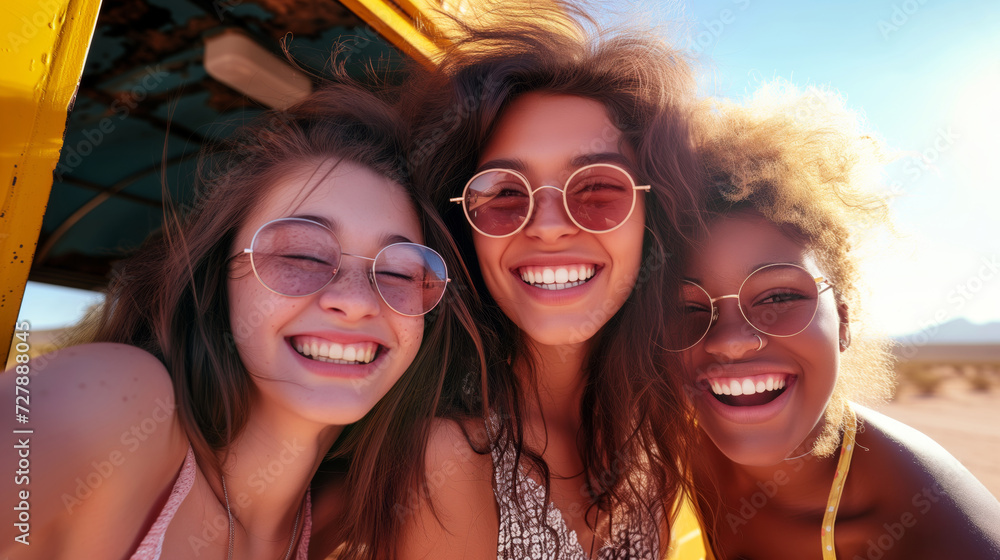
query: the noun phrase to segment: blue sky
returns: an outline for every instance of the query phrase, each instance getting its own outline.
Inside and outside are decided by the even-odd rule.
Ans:
[[[1000,1],[884,0],[825,2],[799,1],[721,0],[662,3],[637,1],[617,4],[613,17],[636,17],[659,22],[677,45],[699,54],[698,76],[702,94],[742,98],[761,82],[781,78],[802,86],[821,85],[839,91],[891,148],[921,153],[935,165],[922,166],[909,159],[891,165],[888,176],[900,193],[893,205],[902,236],[886,240],[878,256],[865,270],[871,286],[871,311],[877,328],[895,336],[961,317],[977,322],[1000,321],[1000,178],[996,165],[1000,154]],[[71,323],[96,296],[53,290],[30,283],[20,314],[40,329]]]
[[[659,9],[638,1],[628,5],[650,11],[677,38],[675,43],[699,55],[699,84],[703,94],[742,99],[762,82],[781,78],[801,86],[816,85],[837,90],[891,148],[922,154],[932,165],[905,158],[888,167],[888,179],[898,194],[893,204],[900,237],[885,239],[864,271],[870,285],[870,308],[876,328],[892,335],[911,333],[959,317],[978,323],[1000,320],[1000,175],[996,168],[1000,148],[1000,1],[879,0],[827,2],[797,1],[715,0],[676,2]]]

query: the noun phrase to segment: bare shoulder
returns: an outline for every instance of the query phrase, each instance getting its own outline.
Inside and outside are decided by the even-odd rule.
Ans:
[[[934,440],[917,430],[877,412],[855,406],[865,431],[859,435],[856,459],[871,466],[863,471],[871,474],[870,483],[879,487],[887,506],[889,527],[920,528],[902,534],[892,556],[902,557],[996,558],[1000,553],[1000,502],[952,455]]]
[[[164,366],[155,356],[133,346],[110,343],[96,343],[66,348],[37,358],[31,361],[30,388],[33,399],[32,423],[46,427],[45,434],[73,436],[73,440],[61,442],[60,448],[66,453],[77,441],[82,448],[97,443],[102,437],[119,434],[122,426],[156,415],[158,422],[171,424],[175,416],[173,389],[170,377]],[[6,373],[2,389],[9,391],[14,381]]]
[[[488,439],[484,431],[477,426],[463,425],[454,420],[437,418],[432,423],[426,450],[426,464],[429,483],[434,487],[430,477],[437,471],[445,475],[445,479],[435,477],[441,482],[440,486],[447,487],[443,480],[462,481],[484,483],[492,489],[492,460],[490,454],[482,452],[488,445]]]
[[[167,371],[157,358],[140,349],[122,344],[97,343],[68,348],[31,359],[27,385],[18,384],[16,372],[7,371],[0,378],[0,392],[12,403],[19,394],[30,398],[28,421],[23,425],[32,431],[22,437],[30,465],[30,480],[44,483],[31,485],[32,531],[42,538],[49,532],[72,532],[86,524],[81,521],[120,511],[123,504],[149,505],[175,476],[187,450],[187,443],[176,417],[172,384]],[[7,484],[2,495],[17,490]]]
[[[483,432],[471,426],[445,419],[435,419],[432,424],[425,455],[426,494],[415,489],[400,514],[405,515],[403,537],[399,550],[403,558],[432,558],[439,560],[466,558],[496,558],[499,523],[492,482],[493,472],[492,460],[489,453],[480,453],[473,447],[485,442]]]

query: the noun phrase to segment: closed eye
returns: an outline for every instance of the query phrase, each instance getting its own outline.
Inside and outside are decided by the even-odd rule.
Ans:
[[[592,192],[604,190],[608,190],[621,191],[626,190],[626,186],[618,183],[607,181],[595,181],[584,184],[574,192],[580,193],[587,192]]]
[[[495,198],[526,197],[527,195],[524,190],[516,187],[509,188],[504,188],[491,195]]]
[[[382,270],[375,273],[380,277],[392,280],[411,282],[417,282],[417,275],[411,274],[404,271],[394,271]]]
[[[287,254],[285,255],[279,255],[283,258],[291,260],[300,261],[304,261],[309,263],[313,263],[323,265],[332,265],[327,261],[322,259],[322,258],[310,255],[298,254]]]

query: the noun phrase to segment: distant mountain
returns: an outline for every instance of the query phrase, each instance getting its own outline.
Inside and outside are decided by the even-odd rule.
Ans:
[[[1000,322],[994,322],[982,324],[972,323],[965,319],[960,318],[910,334],[894,337],[898,341],[903,344],[909,343],[919,345],[952,344],[1000,344]]]

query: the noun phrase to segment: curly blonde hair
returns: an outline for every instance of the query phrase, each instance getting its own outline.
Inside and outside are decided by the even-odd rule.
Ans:
[[[880,140],[869,132],[858,114],[848,109],[840,95],[817,87],[801,89],[784,81],[764,84],[744,103],[721,100],[706,101],[696,120],[699,146],[708,181],[705,197],[706,222],[743,210],[755,211],[806,244],[813,252],[817,262],[832,285],[839,305],[847,306],[851,340],[848,350],[844,352],[836,386],[826,413],[826,429],[815,445],[812,453],[824,457],[836,450],[849,400],[875,406],[891,396],[895,379],[888,344],[864,319],[860,264],[863,246],[878,231],[891,226],[883,165],[891,158]]]

